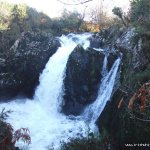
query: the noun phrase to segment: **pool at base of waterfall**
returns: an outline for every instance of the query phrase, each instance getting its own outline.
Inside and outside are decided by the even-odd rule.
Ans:
[[[31,144],[27,145],[27,144],[20,140],[15,144],[22,150],[46,150],[50,149],[59,150],[63,142],[68,142],[72,138],[80,138],[88,136],[88,133],[91,132],[98,133],[98,130],[95,124],[95,122],[104,108],[107,101],[110,99],[118,69],[120,62],[120,58],[117,59],[109,72],[105,71],[107,60],[106,56],[104,62],[103,71],[104,75],[102,80],[100,86],[97,99],[85,109],[81,115],[76,117],[74,116],[66,116],[60,112],[61,107],[62,103],[63,87],[63,83],[67,61],[71,53],[78,44],[82,45],[85,50],[90,44],[88,38],[92,35],[87,33],[85,34],[72,34],[60,37],[61,45],[55,54],[50,58],[45,67],[39,79],[40,83],[35,91],[34,99],[21,99],[23,100],[18,99],[5,103],[0,103],[0,111],[3,107],[7,110],[12,110],[13,112],[11,113],[6,121],[13,125],[14,130],[21,128],[28,128],[30,132]]]

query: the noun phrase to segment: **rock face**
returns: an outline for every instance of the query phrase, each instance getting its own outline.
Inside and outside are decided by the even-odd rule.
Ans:
[[[89,37],[90,43],[90,47],[95,48],[102,48],[102,47],[104,44],[101,38],[97,35],[93,35],[90,39]]]
[[[80,113],[85,105],[90,103],[94,100],[96,99],[97,94],[100,81],[102,76],[101,73],[102,66],[103,64],[103,60],[105,55],[99,52],[93,50],[87,49],[89,50],[85,50],[79,45],[78,45],[71,54],[68,61],[67,66],[66,72],[66,76],[64,80],[64,87],[65,91],[64,100],[63,112],[67,114],[72,114],[76,115],[80,114]]]
[[[111,28],[110,29],[102,31],[103,32],[98,33],[91,38],[90,41],[90,46],[94,48],[102,48],[106,50],[111,51],[117,50],[123,53],[123,59],[128,54],[132,55],[131,56],[131,63],[132,67],[135,72],[140,70],[144,68],[148,63],[149,61],[148,59],[143,52],[142,45],[142,41],[143,40],[139,39],[136,41],[134,41],[134,37],[136,36],[135,30],[132,28],[127,29],[125,28],[123,28],[119,29]]]
[[[60,45],[59,41],[52,36],[53,35],[42,33],[38,33],[26,32],[28,33],[23,33],[19,39],[15,41],[15,42],[7,52],[7,54],[3,53],[0,56],[1,56],[0,61],[0,93],[1,99],[13,96],[21,92],[23,94],[30,97],[34,94],[34,90],[37,84],[38,84],[39,74],[41,73],[45,66],[50,56],[52,56]]]
[[[82,112],[83,109],[86,105],[91,103],[96,99],[99,86],[102,77],[101,73],[103,65],[105,54],[101,52],[93,50],[92,48],[87,48],[89,49],[85,50],[79,45],[78,45],[71,54],[68,61],[67,66],[66,72],[66,76],[64,80],[64,103],[62,111],[66,114],[69,115],[69,114],[78,115]],[[112,56],[108,63],[108,68],[112,68],[111,67],[116,58],[116,55],[109,54],[112,55]]]
[[[148,142],[149,138],[148,134],[150,131],[149,124],[138,120],[131,116],[128,106],[126,106],[134,93],[139,87],[138,83],[142,84],[150,80],[150,61],[148,58],[149,52],[144,54],[143,43],[141,38],[136,39],[136,34],[134,29],[129,28],[127,29],[110,29],[102,33],[97,34],[98,39],[103,41],[103,48],[111,50],[115,49],[123,54],[122,58],[122,62],[120,80],[120,89],[117,90],[113,96],[111,101],[108,102],[100,116],[97,122],[101,133],[105,129],[108,133],[111,138],[110,140],[112,145],[114,145],[115,149],[127,149],[123,146],[127,143]],[[118,108],[119,102],[123,97],[125,104],[119,109]],[[141,128],[144,126],[144,129]],[[137,109],[136,112],[137,114]]]

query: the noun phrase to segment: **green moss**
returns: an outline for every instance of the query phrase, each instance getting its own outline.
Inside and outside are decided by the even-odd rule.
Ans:
[[[132,79],[132,83],[143,83],[148,81],[149,79],[150,81],[150,69],[147,69],[143,71],[135,74],[136,75],[133,75]]]
[[[103,144],[105,140],[108,136],[108,131],[103,127],[101,131],[100,139],[100,143]]]

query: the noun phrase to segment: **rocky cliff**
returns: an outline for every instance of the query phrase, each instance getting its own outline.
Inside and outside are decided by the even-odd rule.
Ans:
[[[66,76],[64,80],[64,103],[62,111],[66,114],[69,115],[73,114],[74,115],[80,115],[86,105],[91,103],[95,100],[96,100],[102,76],[102,69],[104,61],[105,53],[106,52],[103,52],[97,51],[92,48],[87,48],[89,49],[84,50],[82,46],[78,45],[71,54],[67,63]],[[108,71],[111,68],[114,62],[117,58],[117,54],[113,53],[107,53],[108,57],[108,61],[107,65]]]
[[[121,69],[120,85],[118,89],[113,96],[111,101],[108,102],[97,122],[101,133],[105,129],[108,133],[109,141],[115,150],[125,149],[125,143],[140,143],[149,141],[149,134],[150,130],[149,125],[150,125],[148,120],[149,112],[149,108],[147,107],[144,112],[140,112],[139,108],[141,104],[140,100],[136,100],[135,105],[134,103],[136,109],[129,109],[128,105],[131,98],[137,91],[142,85],[150,80],[150,53],[144,51],[144,42],[142,38],[137,38],[137,34],[133,28],[127,28],[129,29],[124,28],[120,29],[110,28],[110,29],[102,32],[95,35],[91,41],[91,45],[95,38],[100,42],[102,47],[109,50],[116,50],[122,53],[123,55]],[[147,105],[149,102],[147,98]],[[122,101],[121,105],[118,103]]]
[[[22,34],[14,43],[10,48],[9,47],[6,43],[9,43],[3,38],[1,38],[1,42],[5,43],[5,47],[8,48],[5,51],[1,49],[0,52],[0,100],[1,99],[9,98],[16,95],[20,93],[31,98],[34,93],[34,89],[38,83],[39,75],[41,73],[45,66],[50,56],[52,56],[60,45],[59,41],[50,34],[42,33],[38,33],[28,32],[26,33],[22,33]]]

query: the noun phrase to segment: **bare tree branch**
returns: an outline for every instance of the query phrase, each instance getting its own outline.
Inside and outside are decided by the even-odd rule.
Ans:
[[[84,0],[77,3],[67,3],[62,0],[56,0],[63,4],[68,5],[78,5],[90,2],[90,1],[94,1],[92,0]]]
[[[137,117],[133,114],[129,113],[131,116],[131,118],[134,118],[141,121],[146,122],[150,122],[150,120],[148,119],[144,119]]]

